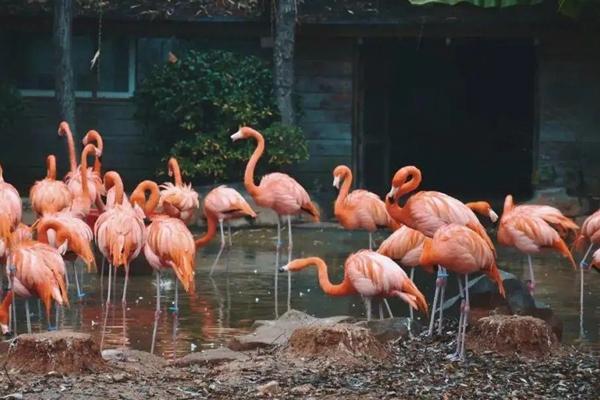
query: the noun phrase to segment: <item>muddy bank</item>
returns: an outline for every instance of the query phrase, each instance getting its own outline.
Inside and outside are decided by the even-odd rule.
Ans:
[[[221,357],[214,353],[208,357],[196,356],[176,365],[144,352],[112,350],[104,353],[108,368],[107,372],[65,376],[52,372],[44,375],[19,373],[0,369],[0,392],[3,397],[15,393],[15,398],[32,399],[193,399],[306,398],[327,399],[344,398],[377,399],[414,398],[425,399],[520,399],[527,398],[596,399],[600,390],[600,367],[597,356],[571,347],[562,347],[543,359],[530,359],[517,356],[507,357],[490,352],[477,355],[469,352],[467,361],[463,363],[450,362],[445,357],[453,351],[452,329],[448,329],[448,335],[434,339],[419,336],[386,344],[387,356],[383,359],[367,358],[363,363],[346,363],[335,357],[300,356],[286,344],[239,353],[225,350]]]

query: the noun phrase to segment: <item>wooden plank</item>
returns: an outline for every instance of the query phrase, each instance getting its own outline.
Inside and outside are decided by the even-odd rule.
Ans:
[[[352,62],[348,61],[334,61],[324,60],[314,61],[302,59],[298,59],[295,66],[296,77],[313,77],[317,76],[330,77],[352,77]]]
[[[331,174],[334,168],[338,165],[343,164],[350,165],[351,157],[346,155],[332,156],[312,155],[308,161],[301,162],[294,165],[291,169],[291,171],[314,172],[326,172],[327,174]]]
[[[343,139],[349,141],[352,139],[351,130],[351,123],[308,123],[302,125],[303,131],[306,137],[312,139],[336,139],[338,140]]]
[[[300,93],[302,108],[307,112],[310,110],[320,110],[324,109],[331,110],[340,110],[351,109],[352,105],[352,92],[345,92],[343,93]]]
[[[300,124],[323,123],[337,123],[350,124],[352,121],[352,113],[350,108],[340,110],[322,110],[318,109],[314,110],[309,110],[305,111],[299,120]]]
[[[352,149],[351,141],[341,140],[317,140],[313,141],[308,141],[308,149],[310,155],[329,156],[335,156],[350,157]]]
[[[352,80],[348,78],[319,77],[307,78],[299,77],[296,83],[296,89],[298,93],[329,93],[333,92],[342,93],[352,93]]]

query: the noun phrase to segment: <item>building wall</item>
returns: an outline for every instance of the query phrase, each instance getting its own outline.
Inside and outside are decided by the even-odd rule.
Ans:
[[[537,188],[558,187],[566,187],[569,194],[584,197],[600,197],[600,109],[600,36],[592,34],[581,35],[546,37],[541,39],[538,51],[539,135],[537,161],[537,172],[533,182]]]

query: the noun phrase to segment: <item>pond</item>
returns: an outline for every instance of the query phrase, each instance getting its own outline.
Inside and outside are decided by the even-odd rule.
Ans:
[[[179,313],[169,310],[175,294],[174,275],[170,270],[162,275],[161,290],[162,311],[159,315],[154,353],[170,358],[226,343],[231,337],[251,330],[253,322],[260,319],[273,319],[287,310],[287,273],[276,273],[275,229],[245,229],[233,232],[233,246],[225,250],[216,267],[212,278],[207,274],[219,249],[218,240],[198,252],[196,263],[196,295],[190,296],[180,290]],[[71,307],[63,310],[60,316],[60,327],[90,333],[106,348],[127,347],[147,351],[151,348],[155,316],[155,280],[151,269],[139,260],[132,268],[126,306],[121,303],[123,281],[122,270],[116,279],[117,287],[116,296],[106,309],[107,274],[101,282],[99,272],[85,273],[81,278],[85,296],[79,300],[75,293],[73,270],[69,265]],[[579,272],[575,272],[563,258],[550,252],[533,258],[537,283],[535,298],[550,305],[564,323],[563,343],[579,343],[600,348],[600,297],[594,294],[600,290],[600,273],[586,272],[585,292],[584,337],[580,339],[579,296]],[[293,258],[309,256],[321,256],[329,265],[330,278],[335,283],[343,278],[343,264],[347,255],[369,244],[366,232],[349,232],[334,228],[297,228],[294,232]],[[364,308],[360,297],[331,298],[323,294],[318,285],[315,269],[311,268],[292,274],[291,307],[319,317],[338,315],[364,316]],[[498,266],[525,280],[527,276],[527,258],[514,250],[498,247]],[[430,301],[433,297],[434,277],[417,269],[415,276],[416,283]],[[40,324],[37,300],[30,300],[33,332],[48,328],[44,319]],[[389,299],[394,315],[408,315],[407,305],[398,299]],[[19,301],[17,326],[20,333],[26,330],[23,301]],[[286,264],[288,253],[286,246],[281,251],[279,265]],[[449,293],[456,293],[456,280],[451,278],[449,282]],[[378,243],[386,236],[384,231],[375,236]],[[276,297],[274,289],[276,278],[279,290]],[[84,266],[77,264],[78,271],[83,271]]]

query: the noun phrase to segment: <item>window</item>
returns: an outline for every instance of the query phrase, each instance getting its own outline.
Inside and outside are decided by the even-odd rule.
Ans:
[[[54,96],[54,52],[51,34],[19,33],[0,33],[0,52],[11,55],[6,63],[0,63],[0,74],[16,84],[24,96]],[[135,83],[135,40],[124,36],[111,36],[102,38],[102,51],[99,61],[100,72],[96,93],[97,97],[112,98],[127,98],[133,95]],[[72,60],[76,93],[76,97],[92,97],[97,79],[97,70],[90,70],[90,63],[96,51],[96,39],[92,36],[74,36],[72,40]]]

